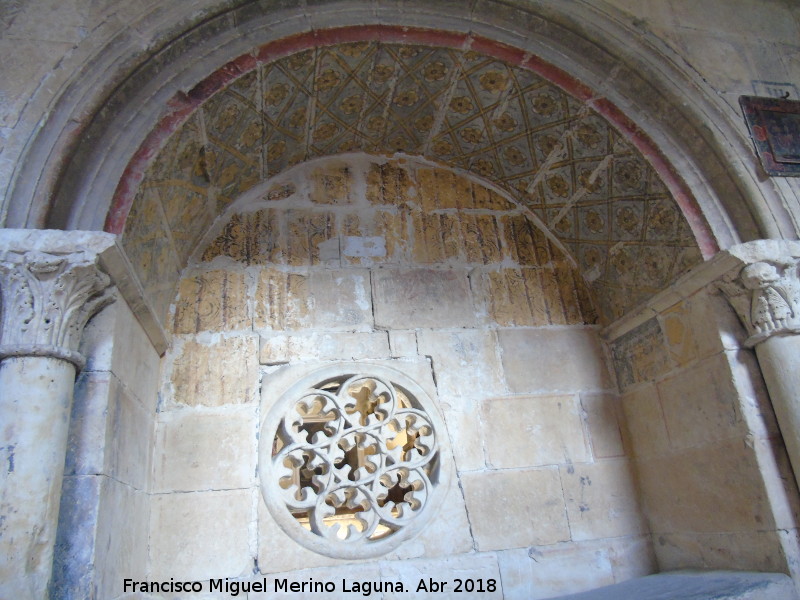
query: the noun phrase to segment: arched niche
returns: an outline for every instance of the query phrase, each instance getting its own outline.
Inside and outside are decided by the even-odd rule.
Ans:
[[[726,113],[690,72],[681,70],[665,48],[627,24],[623,15],[608,6],[534,6],[481,2],[470,5],[439,4],[401,7],[379,3],[355,7],[332,2],[316,3],[313,14],[300,7],[244,2],[222,7],[211,3],[196,14],[183,13],[183,8],[164,8],[165,15],[147,15],[136,25],[153,36],[145,48],[123,32],[87,62],[83,74],[72,77],[50,113],[26,145],[24,165],[15,174],[6,222],[8,226],[48,226],[92,229],[100,227],[115,188],[135,151],[159,118],[177,118],[198,91],[197,84],[216,68],[271,41],[300,33],[324,41],[326,28],[365,23],[375,29],[424,23],[425,31],[435,30],[489,39],[520,50],[524,55],[544,59],[547,70],[555,67],[586,86],[585,91],[602,105],[622,107],[628,132],[635,136],[645,134],[687,182],[722,248],[745,239],[791,235],[791,225],[770,182],[759,182],[748,172],[753,159],[751,150]],[[100,68],[110,84],[98,87],[93,79]],[[154,26],[155,21],[184,23],[177,29]]]
[[[151,512],[150,562],[153,578],[177,571],[193,577],[238,577],[257,559],[260,575],[331,565],[329,578],[353,577],[380,562],[424,561],[455,577],[455,563],[500,583],[498,564],[513,569],[532,547],[548,556],[569,555],[578,564],[590,564],[598,554],[605,558],[584,584],[589,587],[616,580],[609,556],[625,569],[648,573],[656,567],[634,483],[632,464],[625,449],[614,381],[605,357],[589,289],[556,238],[530,220],[510,195],[470,174],[411,157],[350,153],[303,162],[257,185],[229,205],[199,243],[173,292],[169,325],[173,342],[163,356],[151,488],[157,496]],[[269,491],[274,470],[261,463],[271,460],[276,423],[304,386],[348,374],[378,372],[386,377],[430,398],[425,412],[442,416],[436,427],[443,453],[438,492],[442,500],[423,526],[402,536],[402,543],[382,543],[370,549],[323,544],[303,532]],[[545,589],[559,590],[558,571],[549,562],[542,575]],[[508,579],[506,594],[524,594],[525,582]],[[174,535],[190,521],[199,524],[187,538]],[[332,566],[331,558],[366,562]],[[179,552],[177,544],[187,545],[193,552]],[[248,547],[248,527],[255,527]]]
[[[527,218],[558,240],[596,294],[601,320],[607,324],[661,290],[719,247],[688,186],[646,135],[631,129],[631,122],[612,105],[593,96],[587,87],[557,68],[506,46],[472,36],[409,29],[358,27],[329,30],[324,37],[302,35],[267,44],[214,72],[171,109],[141,144],[116,187],[104,227],[120,233],[157,319],[164,320],[168,290],[206,229],[229,204],[263,180],[316,157],[355,151],[407,154],[463,170],[510,194]]]

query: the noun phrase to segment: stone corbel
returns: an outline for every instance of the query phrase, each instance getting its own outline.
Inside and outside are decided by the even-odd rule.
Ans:
[[[114,299],[110,278],[97,267],[98,255],[90,252],[50,253],[36,250],[24,251],[11,251],[0,252],[0,296],[2,300],[2,327],[0,331],[0,360],[12,356],[43,356],[57,358],[73,363],[78,371],[84,367],[85,359],[77,351],[83,329],[89,318]]]

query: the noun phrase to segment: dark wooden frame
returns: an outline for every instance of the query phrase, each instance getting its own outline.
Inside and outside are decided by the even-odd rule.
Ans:
[[[741,96],[739,101],[753,141],[762,165],[767,174],[782,176],[800,176],[800,101],[748,96]]]

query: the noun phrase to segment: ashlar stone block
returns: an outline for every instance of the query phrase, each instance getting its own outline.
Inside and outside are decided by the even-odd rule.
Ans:
[[[107,471],[112,478],[140,490],[147,489],[151,472],[154,433],[153,414],[148,414],[139,402],[135,400],[127,386],[124,386],[112,377],[107,416],[108,420],[105,447],[107,451],[106,459]]]
[[[370,276],[368,271],[360,269],[334,270],[317,271],[310,273],[308,280],[309,306],[311,313],[311,326],[318,329],[359,330],[372,329],[372,304],[370,290]]]
[[[641,458],[652,456],[661,456],[668,452],[670,447],[669,434],[667,430],[660,398],[655,385],[649,384],[643,386],[639,386],[624,393],[621,398],[621,404],[630,441],[631,450],[634,457]]]
[[[543,544],[551,544],[568,540],[570,536],[558,468],[541,468],[543,469],[472,472],[460,474],[473,533],[479,551],[507,549]]]
[[[238,407],[221,411],[176,410],[160,413],[156,432],[155,459],[152,490],[156,493],[178,491],[201,491],[205,490],[243,488],[254,485],[257,448],[256,434],[258,426],[255,409],[251,407]]]
[[[202,262],[211,262],[218,257],[227,257],[244,264],[286,264],[288,243],[282,232],[286,230],[282,221],[285,212],[275,209],[267,209],[252,213],[234,214],[220,231],[218,237],[208,244],[202,255]],[[306,239],[306,257],[308,252],[308,243]]]
[[[561,303],[558,295],[548,298],[542,287],[540,269],[525,268],[527,269],[505,269],[484,273],[481,279],[486,310],[491,320],[504,327],[515,326],[544,326],[552,324],[548,311],[548,300]]]
[[[446,170],[438,169],[418,169],[416,174],[419,185],[420,198],[419,200],[421,208],[426,212],[430,212],[439,209],[457,208],[458,202],[453,190],[455,184],[454,179],[454,174]]]
[[[507,384],[512,393],[536,393],[607,390],[612,386],[598,334],[594,329],[565,327],[549,329],[504,329],[497,331],[502,354],[502,363]]]
[[[459,219],[463,238],[465,260],[470,263],[481,264],[493,264],[502,261],[500,236],[496,216],[490,215],[462,214]]]
[[[472,305],[471,294],[466,272],[452,269],[381,269],[373,273],[373,291],[375,319],[375,325],[394,329],[427,328],[467,327],[476,325],[476,317]]]
[[[417,599],[444,600],[448,599],[457,600],[473,596],[487,599],[504,597],[500,573],[495,554],[488,553],[463,555],[436,560],[385,561],[380,563],[381,577],[386,581],[402,581],[406,593],[386,592],[382,595],[384,600],[404,600],[410,597]],[[447,582],[443,587],[437,587],[441,582]],[[494,586],[489,584],[490,579],[494,581]],[[460,586],[456,579],[462,580]],[[419,588],[420,581],[424,587]],[[436,587],[430,582],[436,582]],[[472,583],[465,583],[469,579]]]
[[[490,330],[460,329],[452,331],[437,331],[423,330],[418,333],[419,354],[432,357],[437,379],[437,386],[443,398],[484,397],[488,395],[505,393],[498,356],[495,333]]]
[[[444,213],[432,212],[415,212],[412,219],[413,231],[413,259],[418,264],[428,264],[465,262],[467,258],[463,247],[464,239],[460,231],[460,222],[459,215],[453,212]]]
[[[653,380],[669,371],[671,365],[667,348],[660,325],[656,319],[651,319],[622,336],[611,343],[611,351],[619,385],[622,391],[636,384]]]
[[[606,544],[595,542],[569,542],[549,545],[502,551],[497,554],[503,585],[504,598],[512,600],[535,600],[549,598],[582,591],[614,583],[613,570],[609,549]]]
[[[388,162],[384,164],[371,164],[366,175],[366,196],[371,204],[382,205],[391,205],[398,204],[409,197],[413,184],[410,174],[406,169],[393,162]]]
[[[764,530],[773,526],[773,512],[764,486],[755,453],[742,439],[721,442],[703,447],[692,448],[669,456],[637,460],[637,473],[643,500],[643,506],[654,534],[690,531],[700,533]]]
[[[339,164],[335,163],[328,163],[325,167],[316,169],[311,173],[310,182],[310,201],[320,204],[337,205],[352,203],[351,190],[353,183],[353,173],[346,163]]]
[[[150,555],[149,568],[152,581],[172,578],[183,580],[206,580],[210,578],[238,577],[250,573],[254,563],[250,547],[250,523],[255,520],[253,496],[256,490],[231,490],[184,493],[158,494],[151,497]]]
[[[723,353],[701,362],[695,366],[680,370],[657,385],[671,444],[675,448],[684,448],[706,445],[709,441],[734,438],[744,435],[746,428],[738,402],[738,393],[732,381],[732,375]]]
[[[191,277],[185,277],[178,284],[174,323],[174,333],[179,334],[189,334],[204,331],[226,331],[250,328],[249,305],[247,301],[247,286],[245,273],[217,270],[197,274]]]
[[[552,256],[549,243],[543,232],[524,215],[519,214],[503,218],[502,223],[504,235],[504,246],[509,258],[521,266],[541,266],[548,262]]]
[[[118,301],[114,303],[116,310],[114,333],[114,342],[111,370],[127,388],[133,397],[137,398],[147,412],[155,412],[160,369],[160,358],[139,322],[126,303]]]
[[[173,363],[170,379],[173,393],[169,397],[175,404],[216,406],[247,403],[255,400],[258,389],[258,336],[249,335],[233,337],[218,337],[214,343],[207,344],[187,339]]]
[[[147,577],[148,547],[149,498],[146,493],[136,490],[113,479],[109,478],[103,482],[101,489],[101,508],[98,519],[95,552],[96,593],[98,598],[116,598],[123,594],[123,578],[132,578],[143,580]]]
[[[484,428],[481,417],[481,403],[478,399],[466,398],[445,398],[440,403],[448,433],[450,437],[453,454],[456,464],[461,471],[482,470],[486,465],[484,434]]]
[[[269,365],[282,364],[299,359],[334,360],[386,359],[390,357],[389,341],[386,332],[313,332],[294,335],[265,335],[260,338],[259,363]]]
[[[258,277],[254,314],[254,329],[259,330],[275,330],[294,329],[302,326],[307,321],[309,312],[307,279],[305,275],[284,272],[268,268],[260,271]]]
[[[258,331],[277,330],[295,330],[303,328],[312,328],[334,330],[367,330],[372,328],[372,304],[370,292],[370,276],[368,270],[358,269],[313,271],[307,274],[288,273],[265,268],[259,275],[255,310],[254,327]]]
[[[502,398],[493,398],[483,402],[482,417],[485,433],[487,455],[490,466],[497,468],[511,468],[560,464],[588,461],[589,456],[583,430],[580,408],[576,397],[571,395],[545,396]]]
[[[286,254],[288,264],[295,266],[316,265],[321,263],[320,245],[336,236],[336,214],[332,212],[319,212],[315,210],[299,209],[286,211]]]
[[[620,422],[621,412],[617,395],[613,394],[589,394],[581,394],[581,405],[585,415],[593,457],[600,458],[622,457],[625,453]]]
[[[418,355],[418,343],[417,336],[415,331],[389,331],[389,341],[392,358],[414,356]]]
[[[627,459],[602,460],[592,464],[576,464],[560,468],[572,539],[577,540],[587,540],[641,534],[648,530],[639,505],[637,492],[634,482],[632,467]]]

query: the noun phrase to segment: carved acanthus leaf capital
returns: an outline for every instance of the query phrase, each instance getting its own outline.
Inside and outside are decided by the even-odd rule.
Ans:
[[[96,254],[89,252],[77,252],[62,254],[33,251],[21,252],[9,251],[0,255],[0,296],[2,300],[2,328],[0,332],[0,358],[8,356],[50,356],[68,360],[81,369],[85,360],[77,351],[83,329],[90,317],[114,299],[109,277],[98,268]]]
[[[798,259],[794,257],[786,257],[773,260],[763,260],[751,263],[724,277],[717,285],[726,296],[746,328],[749,336],[745,343],[746,347],[752,347],[774,335],[800,334],[800,278],[798,274]]]

